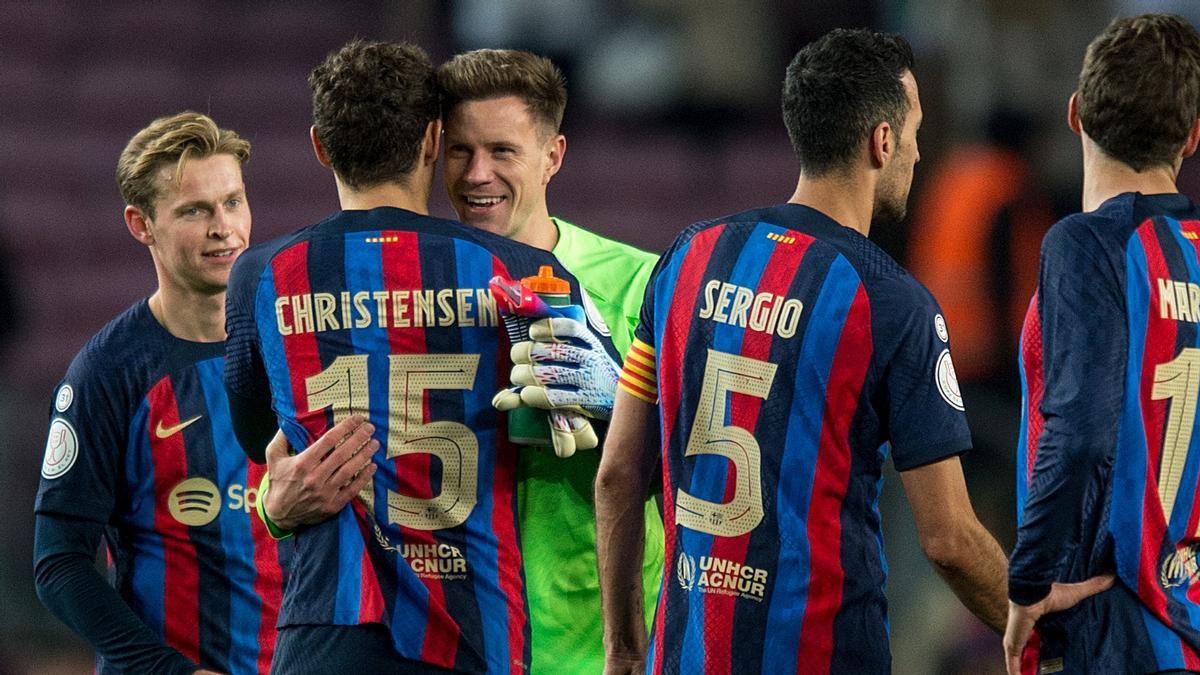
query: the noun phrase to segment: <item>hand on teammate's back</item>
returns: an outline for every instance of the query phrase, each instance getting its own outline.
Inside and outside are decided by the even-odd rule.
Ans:
[[[265,450],[270,479],[269,488],[264,496],[264,508],[271,521],[280,529],[291,530],[299,526],[319,523],[338,513],[371,479],[375,472],[372,457],[381,444],[371,437],[375,429],[363,416],[355,414],[333,427],[303,452],[293,455],[285,437],[279,432]]]

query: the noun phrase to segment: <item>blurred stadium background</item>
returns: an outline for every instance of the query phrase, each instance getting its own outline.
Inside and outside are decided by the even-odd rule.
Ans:
[[[6,0],[0,6],[0,504],[0,674],[90,671],[90,650],[38,604],[31,581],[32,511],[52,389],[76,351],[104,322],[155,287],[147,252],[125,232],[114,176],[116,158],[129,136],[156,116],[190,108],[205,112],[254,143],[246,177],[257,242],[319,220],[337,207],[333,181],[310,155],[307,73],[325,54],[352,37],[413,40],[439,61],[459,50],[492,46],[524,48],[552,57],[567,72],[570,97],[564,128],[569,144],[564,167],[550,186],[551,213],[658,253],[690,221],[786,200],[794,186],[796,168],[778,112],[783,69],[800,45],[834,27],[868,27],[902,32],[913,44],[925,115],[909,219],[901,229],[872,231],[872,237],[934,288],[939,297],[975,283],[976,297],[945,299],[952,335],[982,334],[981,344],[954,350],[977,446],[964,460],[976,509],[1007,550],[1013,545],[1013,463],[1020,399],[1011,337],[1027,297],[1021,282],[1037,264],[1021,236],[1038,238],[1054,217],[1079,208],[1079,144],[1063,122],[1086,43],[1115,15],[1169,10],[1200,21],[1200,3],[1188,0],[547,0],[263,1],[259,2]],[[956,603],[925,562],[894,472],[883,496],[895,673],[1002,673],[1000,643]],[[1200,192],[1200,174],[1194,160],[1185,164],[1182,188],[1195,199]],[[977,200],[974,218],[934,197],[947,194]],[[432,206],[434,214],[453,217],[438,184]],[[999,162],[988,162],[1001,147],[1014,149]]]

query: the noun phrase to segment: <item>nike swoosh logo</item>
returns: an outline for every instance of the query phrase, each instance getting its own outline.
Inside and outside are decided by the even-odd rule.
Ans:
[[[187,420],[173,426],[164,428],[160,419],[154,431],[156,437],[160,439],[165,439],[181,431],[203,417],[204,416],[200,415]]]

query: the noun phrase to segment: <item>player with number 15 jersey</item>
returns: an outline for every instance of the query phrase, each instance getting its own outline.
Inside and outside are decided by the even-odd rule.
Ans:
[[[533,276],[541,265],[553,265],[555,275],[572,281],[572,302],[581,303],[578,283],[550,254],[462,224],[391,207],[343,211],[299,232],[245,253],[233,273],[229,302],[230,358],[226,383],[243,398],[269,397],[292,447],[305,447],[351,412],[367,412],[381,443],[375,478],[347,510],[316,526],[298,531],[294,576],[281,609],[281,626],[384,624],[397,653],[406,659],[467,672],[501,673],[529,668],[529,625],[515,508],[517,447],[507,440],[503,415],[490,405],[495,391],[507,384],[512,361],[487,284],[494,275]]]
[[[620,383],[623,390],[659,407],[663,450],[666,567],[647,662],[653,672],[886,672],[890,667],[880,520],[877,508],[882,468],[889,446],[897,470],[905,471],[961,452],[971,444],[950,356],[947,330],[932,295],[867,238],[807,206],[788,203],[691,226],[663,256],[648,287],[639,328]]]

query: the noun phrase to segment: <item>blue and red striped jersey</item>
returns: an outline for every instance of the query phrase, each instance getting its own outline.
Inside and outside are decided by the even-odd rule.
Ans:
[[[294,447],[303,449],[337,421],[356,411],[367,413],[381,443],[374,482],[334,520],[298,532],[294,576],[284,601],[281,625],[382,623],[390,629],[396,650],[404,657],[462,671],[496,673],[527,670],[530,650],[528,612],[516,515],[516,447],[507,440],[504,415],[490,405],[494,393],[507,384],[512,362],[488,282],[496,273],[515,278],[536,274],[539,265],[553,265],[557,276],[571,281],[574,302],[581,302],[578,283],[548,253],[457,223],[387,207],[364,211],[344,211],[297,233],[245,253],[232,274],[228,312],[230,359],[227,386],[240,396],[269,395],[280,424]]]
[[[1200,591],[1197,550],[1200,539],[1200,454],[1191,451],[1200,441],[1195,411],[1200,380],[1200,208],[1183,196],[1123,194],[1106,201],[1097,210],[1060,220],[1043,241],[1038,293],[1029,309],[1023,333],[1021,359],[1024,395],[1022,433],[1017,454],[1018,540],[1010,565],[1010,597],[1026,605],[1043,597],[1054,581],[1079,581],[1100,573],[1117,573],[1118,585],[1071,610],[1043,620],[1023,659],[1027,670],[1036,671],[1039,663],[1061,663],[1070,672],[1150,672],[1169,669],[1200,669]]]
[[[688,227],[664,255],[647,290],[640,323],[620,384],[627,392],[659,405],[663,456],[666,566],[647,664],[651,673],[886,672],[890,667],[884,586],[886,574],[877,501],[889,444],[896,468],[903,471],[964,451],[971,444],[950,357],[948,335],[935,300],[916,280],[869,240],[808,207],[786,203]]]
[[[222,380],[224,343],[195,343],[173,337],[157,322],[144,299],[117,317],[86,344],[59,385],[50,413],[49,437],[35,511],[105,523],[112,578],[119,593],[139,617],[169,645],[206,668],[229,673],[265,673],[269,671],[282,592],[281,551],[253,510],[264,467],[251,465],[235,439]],[[102,660],[97,671],[107,671]]]

